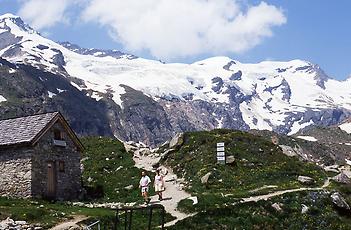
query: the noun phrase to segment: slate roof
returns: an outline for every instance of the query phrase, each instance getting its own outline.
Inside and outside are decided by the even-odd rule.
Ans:
[[[48,113],[30,116],[10,119],[4,120],[0,120],[0,146],[14,145],[19,144],[31,143],[35,138],[59,113],[54,111],[53,113]]]

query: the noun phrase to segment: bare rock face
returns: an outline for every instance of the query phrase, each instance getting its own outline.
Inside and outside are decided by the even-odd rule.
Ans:
[[[345,184],[349,184],[351,183],[351,179],[343,172],[341,172],[341,173],[333,177],[332,180],[333,180],[337,182]]]
[[[339,192],[336,192],[331,195],[332,201],[334,204],[336,206],[341,209],[348,210],[350,210],[350,206],[349,205],[346,201],[341,195]]]
[[[174,148],[174,147],[182,145],[184,141],[183,137],[184,137],[183,133],[179,133],[175,135],[171,140],[169,144],[169,148]]]
[[[303,214],[307,213],[307,212],[309,209],[309,207],[304,204],[302,204],[301,214]]]
[[[310,185],[314,184],[315,182],[313,178],[305,176],[300,176],[299,175],[298,180],[301,184]]]
[[[297,150],[298,149],[293,148],[290,146],[283,145],[279,145],[279,146],[282,150],[284,154],[291,157],[294,156],[300,155],[299,153],[301,152]]]

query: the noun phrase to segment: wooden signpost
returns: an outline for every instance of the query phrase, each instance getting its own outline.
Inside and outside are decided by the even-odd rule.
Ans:
[[[217,163],[222,164],[226,164],[225,148],[225,146],[224,142],[221,142],[217,143]]]

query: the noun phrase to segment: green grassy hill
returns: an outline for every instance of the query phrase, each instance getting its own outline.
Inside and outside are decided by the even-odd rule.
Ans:
[[[312,186],[322,185],[327,176],[322,169],[311,163],[305,163],[298,160],[297,158],[284,155],[279,147],[261,137],[240,131],[220,130],[215,130],[210,132],[206,131],[185,133],[183,145],[178,150],[171,153],[164,159],[164,163],[172,167],[175,172],[181,177],[189,181],[188,191],[197,194],[210,193],[211,195],[224,193],[239,197],[246,195],[252,195],[250,191],[261,187],[265,185],[275,185],[279,189],[296,188],[302,185],[296,180],[299,175],[312,177],[317,183]],[[235,162],[230,165],[218,165],[216,159],[216,142],[224,142],[227,156],[235,156]],[[211,174],[207,185],[202,185],[200,178],[210,172]]]
[[[135,167],[132,154],[126,152],[123,143],[114,139],[102,137],[88,137],[82,138],[82,142],[85,148],[82,158],[82,162],[84,166],[83,177],[83,184],[87,187],[91,189],[91,195],[96,195],[101,201],[130,202],[141,200],[140,196],[140,192],[138,188],[141,174],[141,170]],[[133,189],[126,189],[125,187],[129,186],[132,185]]]
[[[270,193],[274,191],[305,187],[321,187],[327,178],[327,174],[322,169],[311,163],[303,162],[296,157],[289,157],[283,154],[279,146],[275,145],[268,139],[245,132],[225,130],[209,131],[184,133],[183,144],[176,150],[164,157],[163,163],[172,167],[179,177],[185,178],[188,183],[186,189],[191,194],[198,197],[198,204],[193,205],[191,200],[184,200],[179,203],[178,208],[186,212],[198,212],[198,214],[178,223],[169,229],[347,229],[351,222],[350,213],[341,213],[333,204],[330,197],[330,191],[340,191],[351,205],[351,191],[350,186],[332,184],[328,190],[314,191],[306,191],[290,193],[257,202],[239,203],[242,198]],[[220,165],[216,163],[216,142],[225,142],[226,154],[235,157],[235,162],[230,165]],[[297,179],[299,175],[311,177],[315,180],[315,184],[307,185],[301,184]],[[209,183],[201,184],[201,178],[210,171]],[[275,203],[279,203],[282,208],[282,212],[276,211],[271,205]],[[307,213],[301,214],[302,205],[306,205],[308,209]],[[267,188],[263,186],[276,186]]]

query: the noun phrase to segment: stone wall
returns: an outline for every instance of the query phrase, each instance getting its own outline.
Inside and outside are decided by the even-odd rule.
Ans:
[[[0,196],[19,197],[26,198],[31,196],[31,157],[34,151],[32,148],[24,147],[18,147],[16,148],[10,148],[0,149]]]
[[[32,159],[32,193],[34,197],[46,197],[48,186],[48,162],[52,161],[56,165],[55,169],[56,173],[56,199],[63,200],[76,199],[81,192],[81,179],[80,160],[81,156],[74,143],[65,131],[60,122],[57,122],[40,140],[34,147],[35,152]],[[54,134],[54,130],[61,130],[64,134],[64,140],[68,146],[65,147],[57,146],[53,144]],[[64,162],[64,171],[59,171],[59,161]]]

